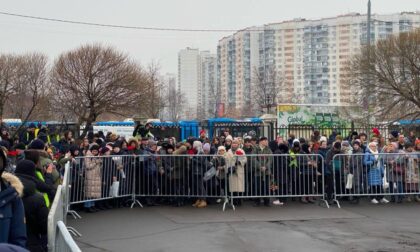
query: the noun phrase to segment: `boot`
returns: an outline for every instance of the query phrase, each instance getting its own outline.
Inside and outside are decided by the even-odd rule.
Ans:
[[[201,200],[197,200],[192,206],[194,207],[198,207],[198,206],[201,202]]]
[[[201,200],[199,204],[198,203],[197,208],[203,208],[207,207],[207,202],[205,200]]]

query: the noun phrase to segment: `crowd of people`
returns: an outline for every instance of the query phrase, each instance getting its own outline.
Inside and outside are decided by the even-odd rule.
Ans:
[[[179,143],[173,136],[157,140],[150,133],[150,129],[147,125],[135,129],[132,138],[126,139],[113,133],[91,132],[82,139],[75,139],[69,130],[59,137],[47,134],[43,128],[36,132],[32,126],[18,139],[11,139],[5,127],[1,127],[0,192],[0,243],[5,242],[27,248],[31,251],[47,251],[47,217],[57,187],[62,181],[66,163],[70,162],[71,201],[89,213],[116,207],[127,206],[127,196],[137,195],[139,200],[148,205],[170,204],[176,206],[190,204],[197,208],[204,208],[209,204],[221,203],[228,195],[233,196],[233,205],[240,206],[245,198],[252,200],[255,206],[283,205],[289,197],[307,204],[317,201],[316,196],[323,195],[325,187],[326,198],[332,202],[335,192],[341,195],[349,192],[351,202],[359,202],[359,194],[372,193],[371,203],[375,204],[390,202],[382,194],[387,191],[396,194],[390,199],[396,202],[409,201],[420,201],[419,173],[420,141],[413,131],[407,136],[395,131],[388,136],[382,136],[376,128],[370,134],[353,132],[350,136],[345,137],[336,132],[326,136],[315,130],[310,139],[296,138],[292,133],[286,138],[281,135],[270,141],[264,136],[249,135],[241,137],[232,137],[228,129],[220,136],[208,139],[206,131],[201,130],[198,138],[191,137]],[[402,192],[411,192],[413,197],[404,196]],[[352,175],[350,188],[348,174]]]

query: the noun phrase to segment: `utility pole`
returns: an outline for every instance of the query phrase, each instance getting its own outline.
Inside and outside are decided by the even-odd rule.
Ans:
[[[371,0],[368,0],[367,22],[367,46],[368,60],[370,60],[370,55],[371,37]],[[365,107],[367,119],[368,128],[369,127],[371,122],[369,112],[369,101],[367,97],[365,97]],[[369,89],[370,87],[370,78],[369,74],[365,77],[367,77],[367,83]]]
[[[371,21],[371,2],[372,1],[368,0],[368,4],[367,21],[367,43],[370,47],[371,43],[371,25],[370,27]]]

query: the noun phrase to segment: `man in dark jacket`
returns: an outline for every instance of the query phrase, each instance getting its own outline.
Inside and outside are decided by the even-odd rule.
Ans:
[[[255,147],[253,152],[254,156],[251,163],[253,171],[254,181],[254,186],[255,196],[269,196],[270,175],[272,174],[272,164],[273,160],[272,156],[272,152],[268,146],[268,137],[261,137],[259,140],[259,145]],[[270,206],[270,200],[268,197],[264,197],[263,200],[266,207]],[[255,202],[254,206],[259,206],[261,199],[257,198]]]
[[[6,162],[6,156],[3,150],[0,148],[0,243],[10,243],[25,248],[27,239],[25,221],[25,213],[22,201],[20,197],[22,195],[23,185],[17,177],[9,173],[3,173]]]
[[[342,154],[341,147],[341,143],[335,142],[332,147],[327,153],[325,163],[326,166],[325,173],[326,192],[329,200],[332,200],[332,195],[334,191],[334,179],[335,179],[337,192],[341,194],[341,189],[344,189],[341,177],[343,173],[341,170],[344,164],[343,159],[344,161],[344,156],[338,156],[334,158],[335,155]]]
[[[31,123],[27,129],[26,132],[23,133],[20,138],[20,142],[22,142],[26,145],[27,145],[33,140],[37,137],[36,136],[35,132],[36,128],[35,124]]]
[[[28,241],[27,242],[27,248],[31,251],[38,252],[47,251],[47,237],[48,209],[43,198],[42,194],[36,191],[36,182],[24,175],[30,174],[31,178],[35,176],[35,165],[32,161],[26,160],[22,160],[17,165],[15,173],[22,183],[24,187],[23,198],[22,198],[25,211],[26,224]]]

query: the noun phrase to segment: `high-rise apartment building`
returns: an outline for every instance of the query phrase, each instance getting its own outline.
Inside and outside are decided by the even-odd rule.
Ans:
[[[259,46],[259,40],[262,33],[262,29],[257,27],[252,27],[241,31],[240,31],[230,36],[222,38],[219,42],[217,50],[218,72],[218,79],[220,91],[220,102],[224,103],[225,107],[228,108],[242,109],[250,105],[252,97],[252,91],[251,84],[253,77],[259,66],[259,55],[260,51]]]
[[[186,48],[180,51],[178,55],[178,88],[186,97],[188,103],[186,107],[185,117],[189,119],[201,118],[205,118],[214,116],[216,104],[217,92],[217,58],[215,54],[212,54],[208,51],[199,51],[199,49]]]
[[[197,116],[198,96],[198,88],[200,84],[200,54],[199,49],[187,48],[181,50],[178,54],[178,87],[181,92],[185,95],[188,103],[186,106],[185,116],[189,118],[194,118]]]
[[[280,103],[304,103],[311,104],[346,105],[350,103],[354,91],[346,85],[346,65],[352,56],[360,52],[361,46],[367,43],[367,16],[354,13],[346,15],[316,20],[297,19],[280,23],[268,24],[258,28],[247,28],[220,40],[218,46],[218,60],[221,101],[227,106],[243,106],[252,94],[249,75],[257,64],[260,73],[274,68],[282,80],[282,88],[276,100]],[[372,43],[385,38],[389,35],[411,30],[415,27],[420,27],[420,13],[410,12],[387,15],[372,15],[371,30],[371,39]],[[250,39],[252,33],[256,39]]]
[[[216,105],[218,96],[217,75],[217,56],[214,54],[212,54],[208,51],[202,51],[200,54],[200,84],[198,88],[198,118],[201,119],[212,117],[214,117],[216,112]]]

